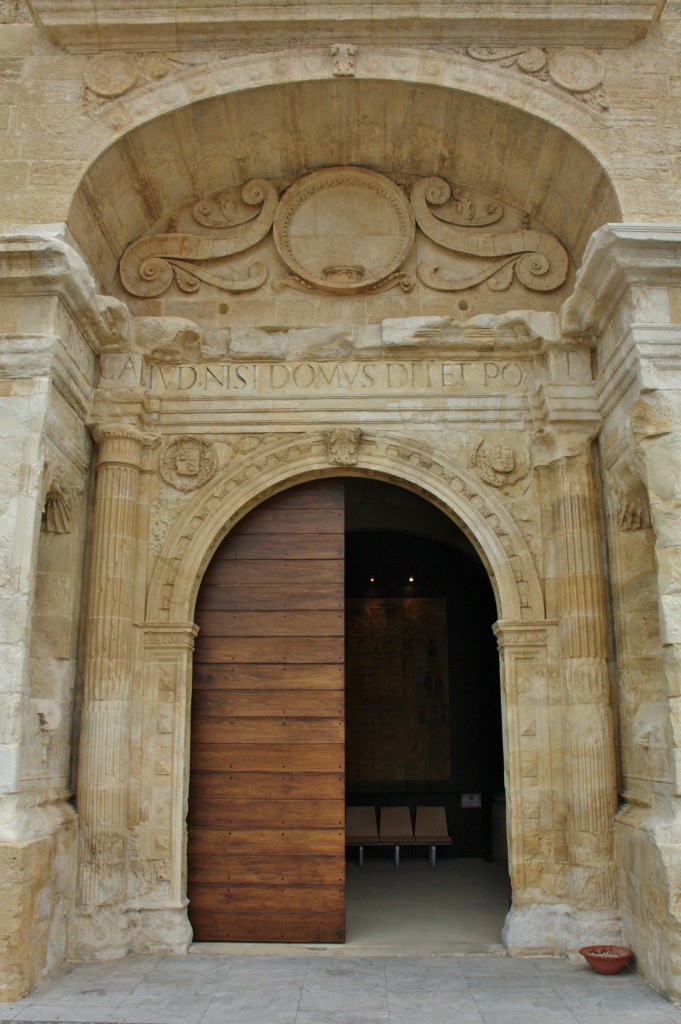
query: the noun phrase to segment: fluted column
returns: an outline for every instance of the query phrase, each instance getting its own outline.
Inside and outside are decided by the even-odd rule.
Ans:
[[[133,668],[133,624],[139,488],[145,449],[155,444],[157,439],[128,426],[114,425],[95,428],[94,435],[99,446],[85,662],[78,791],[81,845],[80,849],[79,900],[82,908],[118,905],[124,900],[130,733],[130,708]]]
[[[613,854],[613,827],[616,804],[616,774],[612,712],[610,705],[607,647],[605,591],[599,520],[591,462],[590,441],[586,441],[578,453],[558,459],[553,466],[554,515],[558,578],[559,629],[563,691],[565,710],[565,757],[567,800],[567,841],[570,866],[569,887],[571,905],[581,909],[608,911],[616,906],[615,873]]]

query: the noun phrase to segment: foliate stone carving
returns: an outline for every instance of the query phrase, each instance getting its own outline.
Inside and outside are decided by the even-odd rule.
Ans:
[[[418,277],[427,285],[438,290],[457,291],[470,288],[485,281],[495,290],[504,290],[510,286],[514,275],[529,289],[542,292],[554,290],[565,282],[569,267],[568,253],[557,239],[545,233],[525,228],[501,232],[471,233],[469,229],[454,222],[446,210],[451,196],[451,187],[444,179],[432,177],[418,180],[412,188],[411,199],[417,223],[423,232],[436,243],[455,253],[479,257],[485,261],[480,271],[472,275],[456,278],[443,276],[439,262],[423,261],[417,267]],[[444,207],[446,212],[442,216],[433,207]]]
[[[157,296],[166,291],[174,278],[184,292],[195,292],[202,280],[225,291],[238,291],[251,290],[263,284],[267,276],[266,266],[259,262],[252,263],[246,279],[228,279],[214,275],[196,262],[224,258],[249,249],[266,236],[271,228],[278,201],[278,194],[274,184],[263,179],[255,179],[245,184],[241,192],[243,203],[261,208],[252,219],[233,227],[229,234],[216,239],[197,235],[165,234],[145,236],[127,247],[120,262],[120,274],[123,285],[130,294],[145,297]]]
[[[136,60],[125,53],[107,53],[99,56],[92,58],[85,72],[85,81],[87,86],[99,96],[109,99],[118,97],[126,93],[136,84],[140,72]]]
[[[452,260],[450,271],[440,260],[421,260],[416,269],[422,284],[440,291],[462,291],[486,282],[493,291],[507,290],[515,278],[529,289],[546,293],[563,285],[569,269],[568,255],[559,241],[550,234],[530,228],[529,214],[516,210],[517,230],[488,231],[498,220],[513,223],[513,212],[497,201],[438,178],[394,178],[360,167],[334,167],[315,171],[293,182],[254,179],[241,187],[227,188],[178,208],[157,234],[147,234],[129,245],[120,260],[120,280],[130,294],[144,298],[160,296],[174,283],[186,293],[196,292],[202,282],[227,292],[254,290],[264,284],[269,273],[264,262],[257,261],[234,277],[216,273],[210,264],[249,250],[272,232],[273,246],[290,273],[273,281],[274,291],[286,289],[331,295],[373,294],[397,287],[409,293],[417,282],[403,267],[414,247],[417,223],[423,235],[467,264],[461,271]]]
[[[495,47],[469,46],[466,53],[473,59],[484,62],[493,62],[505,67],[517,66],[524,74],[537,75],[546,78],[547,53],[544,49],[536,48],[510,47],[501,48]]]
[[[367,290],[383,282],[397,272],[411,251],[415,234],[414,216],[404,192],[388,178],[371,170],[352,167],[336,167],[317,171],[300,179],[283,195],[274,217],[273,231],[275,244],[280,257],[295,277],[322,291],[348,295]]]
[[[343,429],[339,428],[325,433],[327,444],[329,462],[340,465],[353,465],[357,463],[359,446],[361,439],[361,429]]]
[[[334,43],[329,48],[329,54],[331,58],[333,75],[340,77],[349,77],[356,75],[356,66],[357,48],[354,44],[344,43]]]
[[[499,66],[509,68],[513,67],[524,74],[543,81],[547,81],[570,94],[598,111],[608,110],[608,102],[603,89],[605,73],[601,60],[596,53],[580,48],[563,49],[550,53],[546,49],[515,47],[491,47],[471,46],[466,49],[466,55],[478,61],[495,63]]]
[[[475,468],[482,479],[491,486],[498,488],[515,483],[527,474],[528,468],[528,462],[524,454],[517,452],[515,447],[508,443],[497,443],[481,438],[474,443],[470,456],[470,465]]]
[[[162,478],[170,485],[179,490],[186,492],[198,489],[215,475],[218,464],[217,453],[212,443],[196,437],[180,437],[169,443],[162,454],[159,467]]]

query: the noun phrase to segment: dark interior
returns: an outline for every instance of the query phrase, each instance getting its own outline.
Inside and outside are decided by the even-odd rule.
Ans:
[[[347,762],[346,802],[355,805],[409,805],[413,813],[417,805],[445,805],[452,846],[442,850],[441,856],[492,858],[492,805],[502,799],[504,783],[498,654],[492,628],[497,616],[493,590],[483,563],[467,537],[446,515],[411,491],[385,483],[360,478],[346,480],[346,668]],[[407,610],[441,608],[440,632],[447,656],[439,659],[443,690],[436,710],[431,709],[433,653],[414,650],[420,643],[438,647],[426,628],[404,640],[399,621],[385,644],[373,643],[364,636],[363,677],[358,678],[352,653],[357,616],[351,609],[391,616],[404,605]],[[414,768],[419,756],[411,757],[411,771],[419,777],[405,777],[403,748],[412,742],[414,715],[428,726],[428,715],[440,716],[428,742],[441,745],[436,770]],[[378,766],[359,768],[353,746],[363,743],[357,732],[372,728],[382,733],[376,741],[383,751]],[[409,700],[397,696],[392,703],[389,690],[397,668]],[[390,851],[378,849],[371,856],[390,856]],[[387,709],[381,717],[376,706]]]

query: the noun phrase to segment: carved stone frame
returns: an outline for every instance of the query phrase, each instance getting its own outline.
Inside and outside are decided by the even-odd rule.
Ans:
[[[537,908],[539,930],[531,942],[515,937],[512,914],[507,922],[505,941],[512,949],[555,949],[555,920],[565,912],[561,865],[555,863],[553,843],[538,841],[538,836],[552,836],[563,782],[550,760],[537,752],[550,748],[548,732],[553,727],[549,702],[550,648],[556,625],[545,620],[541,585],[526,541],[497,494],[483,484],[472,473],[426,445],[387,434],[362,434],[355,464],[340,468],[331,461],[325,431],[264,441],[254,457],[233,464],[193,499],[167,537],[148,591],[144,676],[154,687],[162,675],[179,701],[171,759],[176,790],[167,830],[170,877],[169,906],[181,912],[180,930],[185,927],[186,817],[189,768],[189,730],[193,610],[201,578],[215,550],[231,527],[263,500],[285,488],[317,477],[339,475],[367,475],[409,488],[432,502],[463,528],[477,548],[490,575],[500,613],[496,628],[502,663],[502,710],[508,798],[509,850],[514,906],[523,907],[522,924]],[[164,632],[179,642],[159,642]]]

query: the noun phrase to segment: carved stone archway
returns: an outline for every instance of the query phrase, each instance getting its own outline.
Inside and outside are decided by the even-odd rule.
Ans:
[[[551,849],[537,837],[552,832],[554,808],[560,804],[563,781],[541,752],[550,749],[550,708],[551,641],[556,625],[545,620],[542,590],[530,550],[520,530],[499,498],[470,472],[425,444],[385,434],[349,432],[351,444],[338,446],[338,431],[276,436],[262,442],[256,456],[242,457],[200,491],[167,535],[149,590],[147,619],[140,631],[143,649],[145,690],[155,691],[161,706],[174,705],[172,753],[166,752],[174,780],[174,798],[162,844],[167,846],[170,894],[180,915],[176,923],[180,933],[185,926],[185,820],[189,769],[187,748],[191,693],[191,651],[194,635],[193,608],[202,575],[217,547],[231,527],[259,503],[284,488],[324,475],[367,475],[416,491],[442,510],[470,536],[490,574],[500,614],[496,628],[502,659],[502,707],[510,829],[509,855],[515,907],[522,907],[523,928],[533,915],[541,927],[530,946],[535,949],[556,948],[555,920],[561,892],[550,881],[557,874]],[[512,914],[506,929],[506,944],[516,948],[528,942],[515,940]],[[142,753],[152,771],[155,756],[153,746]]]

